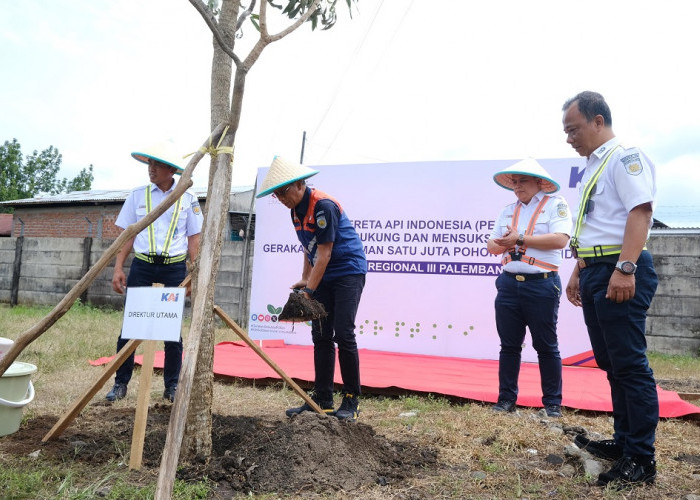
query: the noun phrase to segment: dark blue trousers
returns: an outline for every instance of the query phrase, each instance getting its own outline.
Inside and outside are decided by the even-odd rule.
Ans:
[[[355,319],[365,281],[365,274],[353,274],[329,280],[323,280],[312,296],[322,304],[329,315],[322,320],[312,321],[312,338],[314,346],[314,360],[315,376],[314,391],[319,400],[331,400],[333,395],[336,352],[334,344],[338,344],[338,357],[343,383],[343,393],[361,394],[358,351],[355,333]]]
[[[139,287],[150,286],[154,283],[161,283],[167,287],[178,287],[187,274],[186,263],[182,262],[171,264],[153,264],[133,258],[127,280],[127,294],[129,287]],[[182,363],[182,356],[183,348],[182,339],[178,342],[164,342],[164,384],[166,388],[177,386]],[[134,353],[120,366],[116,373],[115,383],[128,384],[132,375],[134,364]],[[117,343],[117,352],[127,343],[129,339],[123,339],[120,333]]]
[[[497,296],[495,302],[496,324],[501,343],[499,358],[499,400],[517,401],[522,346],[528,326],[532,339],[532,344],[538,355],[543,405],[561,404],[562,396],[562,366],[556,330],[561,292],[561,282],[558,275],[543,279],[520,281],[504,273],[496,279]]]
[[[614,264],[597,263],[580,270],[579,283],[584,317],[596,361],[599,367],[606,371],[611,390],[614,424],[614,440],[623,447],[624,456],[645,457],[654,456],[655,432],[659,416],[659,406],[656,385],[646,354],[646,322],[647,310],[655,293],[658,282],[651,254],[644,250],[637,261],[638,267],[635,276],[635,294],[632,300],[618,304],[605,298],[610,277],[614,270]]]

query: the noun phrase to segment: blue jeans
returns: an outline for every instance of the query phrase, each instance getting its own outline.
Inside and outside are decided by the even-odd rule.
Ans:
[[[334,385],[335,359],[335,344],[338,344],[338,356],[343,384],[343,393],[361,394],[359,367],[359,357],[355,333],[355,319],[365,281],[365,274],[353,274],[329,280],[323,280],[314,293],[313,298],[323,304],[328,316],[322,320],[313,320],[312,325],[312,338],[314,346],[314,359],[315,377],[314,390],[318,399],[325,401],[332,400]]]
[[[161,283],[167,287],[178,287],[187,274],[186,263],[182,262],[171,264],[153,264],[133,258],[127,280],[127,294],[129,287],[137,287],[150,286],[154,283]],[[183,348],[182,339],[178,342],[164,342],[165,359],[164,364],[164,387],[169,388],[177,385],[182,364],[182,356]],[[115,384],[128,384],[132,375],[134,364],[134,353],[120,366],[116,373]],[[117,343],[117,353],[130,339],[123,339],[120,333]]]
[[[597,263],[580,270],[579,283],[584,317],[596,361],[599,367],[605,371],[610,384],[614,423],[614,440],[623,447],[624,456],[645,457],[654,455],[655,431],[659,416],[659,406],[656,385],[646,354],[646,321],[647,311],[659,283],[649,251],[643,251],[637,262],[638,267],[635,276],[635,296],[630,300],[619,304],[605,298],[610,277],[614,270],[614,264]]]
[[[556,329],[561,291],[561,281],[558,275],[536,280],[518,281],[512,276],[501,274],[496,280],[497,295],[495,301],[496,324],[501,344],[499,359],[499,400],[517,401],[518,383],[522,346],[528,326],[532,339],[532,344],[537,353],[540,373],[543,405],[560,405],[562,398],[562,366]]]

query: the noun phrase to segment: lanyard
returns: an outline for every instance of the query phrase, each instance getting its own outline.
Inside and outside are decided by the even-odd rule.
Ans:
[[[550,271],[556,271],[559,267],[526,255],[527,246],[523,245],[518,248],[517,254],[514,247],[509,252],[505,252],[502,261],[502,266],[512,261],[521,261],[534,266]],[[550,197],[547,194],[539,203],[531,217],[524,235],[533,235],[536,223]],[[512,218],[511,224],[514,230],[518,230],[519,215],[522,204],[518,203],[515,208]]]
[[[538,218],[541,213],[543,208],[546,204],[550,198],[548,195],[545,195],[539,203],[530,219],[529,223],[524,234],[525,235],[532,235],[534,232],[535,225]],[[511,224],[516,231],[518,230],[519,215],[522,203],[518,203],[514,211]],[[525,253],[527,247],[523,245],[519,249],[520,253]]]
[[[171,219],[166,236],[163,248],[161,255],[168,257],[168,250],[170,245],[176,228],[180,213],[181,197],[177,201]],[[156,255],[155,229],[154,228],[155,221],[148,226],[149,246],[149,255]],[[152,209],[151,185],[146,187],[146,208],[148,214]]]
[[[613,153],[619,146],[618,144],[609,152],[602,163],[588,181],[584,187],[580,202],[576,221],[570,243],[570,247],[574,248],[578,248],[578,237],[582,228],[587,211],[587,209],[592,192],[598,180],[608,163]]]

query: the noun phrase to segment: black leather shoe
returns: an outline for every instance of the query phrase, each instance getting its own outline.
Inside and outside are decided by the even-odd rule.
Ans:
[[[647,465],[642,465],[639,459],[631,457],[623,457],[617,461],[609,471],[600,474],[596,484],[599,486],[606,486],[611,483],[620,489],[641,484],[654,484],[656,476],[656,462],[652,459],[646,459]]]
[[[558,418],[562,417],[561,406],[556,404],[551,404],[553,405],[546,405],[545,408],[546,416],[554,418]]]
[[[127,384],[121,384],[115,383],[113,387],[107,394],[105,397],[107,400],[111,402],[122,399],[126,396],[127,390]]]
[[[492,406],[492,411],[503,412],[514,412],[516,407],[515,401],[501,400],[499,399],[497,403]]]
[[[175,386],[168,387],[164,390],[163,397],[165,399],[171,401],[169,402],[174,402],[176,392],[177,388],[177,385],[173,385]]]
[[[619,460],[623,455],[623,448],[613,440],[605,440],[597,441],[591,440],[579,433],[574,440],[575,444],[580,448],[587,451],[596,457],[608,460]]]

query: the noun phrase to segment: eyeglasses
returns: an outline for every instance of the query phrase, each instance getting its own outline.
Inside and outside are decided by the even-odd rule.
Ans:
[[[273,192],[272,195],[274,198],[279,199],[280,197],[284,197],[292,186],[292,184],[289,184],[284,188]]]

